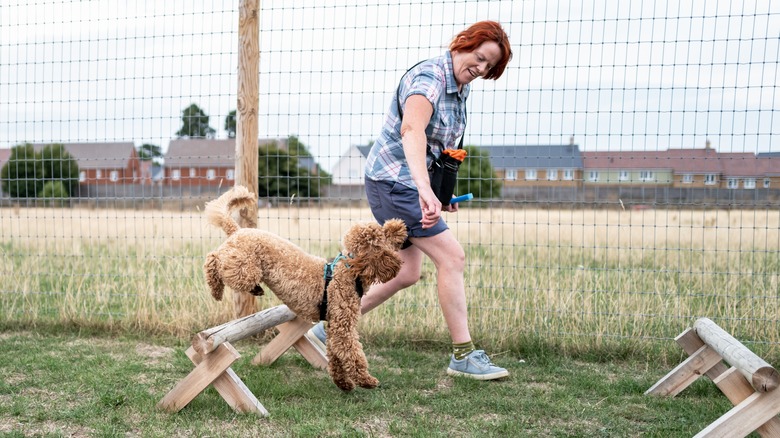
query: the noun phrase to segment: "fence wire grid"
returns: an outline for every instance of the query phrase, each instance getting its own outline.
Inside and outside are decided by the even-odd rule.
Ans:
[[[443,54],[455,34],[478,20],[499,20],[510,37],[514,56],[501,79],[472,83],[465,140],[473,163],[489,163],[488,174],[474,166],[460,175],[459,192],[473,192],[476,198],[445,218],[467,251],[466,280],[472,330],[479,340],[513,348],[527,336],[591,345],[614,341],[667,342],[699,317],[710,317],[742,341],[773,350],[780,344],[778,300],[780,293],[780,118],[777,114],[780,3],[763,1],[726,2],[616,1],[415,1],[260,2],[259,139],[259,225],[327,258],[335,255],[340,234],[354,221],[372,219],[363,194],[362,168],[402,74],[417,61]],[[225,238],[203,221],[202,205],[235,184],[239,13],[236,1],[72,1],[4,2],[0,9],[0,312],[6,321],[104,323],[184,333],[230,318],[231,306],[210,301],[201,270],[203,258]],[[365,316],[366,329],[396,333],[446,333],[436,300],[434,268],[426,263],[422,282]],[[273,296],[260,299],[259,308],[273,304]]]

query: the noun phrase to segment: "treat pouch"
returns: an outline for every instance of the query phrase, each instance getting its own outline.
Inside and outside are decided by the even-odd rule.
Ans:
[[[463,149],[445,149],[438,159],[434,160],[429,171],[429,176],[432,189],[443,206],[449,205],[457,182],[457,175],[459,167],[467,155],[467,151]]]

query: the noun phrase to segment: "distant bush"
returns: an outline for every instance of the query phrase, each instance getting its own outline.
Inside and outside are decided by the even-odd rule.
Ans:
[[[67,205],[69,195],[64,183],[60,181],[49,181],[44,184],[39,196],[47,206],[63,206]]]

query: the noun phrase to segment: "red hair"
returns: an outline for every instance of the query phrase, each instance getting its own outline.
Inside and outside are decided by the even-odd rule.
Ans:
[[[501,58],[497,64],[491,68],[483,78],[497,80],[503,73],[506,66],[512,57],[512,53],[508,37],[500,23],[493,21],[481,21],[472,25],[455,36],[449,47],[450,51],[471,52],[475,50],[484,43],[488,41],[492,41],[497,43],[501,52]]]

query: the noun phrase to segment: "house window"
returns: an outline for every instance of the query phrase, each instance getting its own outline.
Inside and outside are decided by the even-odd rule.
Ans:
[[[743,183],[743,187],[746,189],[755,189],[756,187],[756,179],[754,178],[746,178]]]
[[[517,180],[517,173],[516,169],[507,169],[505,173],[505,179],[509,181],[513,181]]]
[[[547,172],[547,180],[550,181],[554,181],[558,180],[558,170],[556,169],[548,169]]]
[[[592,182],[596,182],[600,180],[599,179],[600,176],[598,171],[589,171],[588,176],[588,180]]]
[[[621,170],[619,173],[619,181],[628,181],[629,179],[629,172],[624,170]]]
[[[227,180],[234,180],[235,176],[234,177],[235,173],[234,169],[228,169],[226,173],[226,176]]]
[[[717,180],[716,174],[706,174],[705,177],[705,184],[708,185],[712,185],[716,184]]]
[[[119,179],[118,175],[118,171],[114,170],[112,171],[110,171],[110,181],[115,182],[117,182]]]
[[[655,181],[655,176],[653,171],[641,171],[640,174],[640,180],[646,182],[651,181],[649,182]]]
[[[192,166],[189,170],[189,177],[191,178],[195,178],[197,176],[197,172],[196,168],[192,168]]]
[[[210,180],[214,180],[216,176],[216,172],[215,169],[208,169],[206,175],[207,179]]]
[[[95,178],[97,179],[101,179],[102,177],[102,171],[101,169],[97,169],[95,174]]]
[[[83,182],[86,181],[86,172],[84,171],[80,171],[79,174],[79,182]]]
[[[567,181],[570,181],[574,179],[574,173],[573,169],[565,169],[563,172],[563,179]]]
[[[180,169],[173,169],[172,172],[171,176],[172,180],[176,181],[180,180],[181,176],[181,172]]]
[[[770,178],[765,178],[763,181],[763,187],[766,188],[770,188],[771,181]]]
[[[526,169],[525,174],[525,180],[537,180],[537,170],[535,169]]]
[[[727,181],[727,187],[730,189],[734,189],[738,188],[738,179],[736,178],[728,178]]]
[[[682,178],[682,182],[685,184],[692,184],[694,179],[692,174],[683,174]]]

